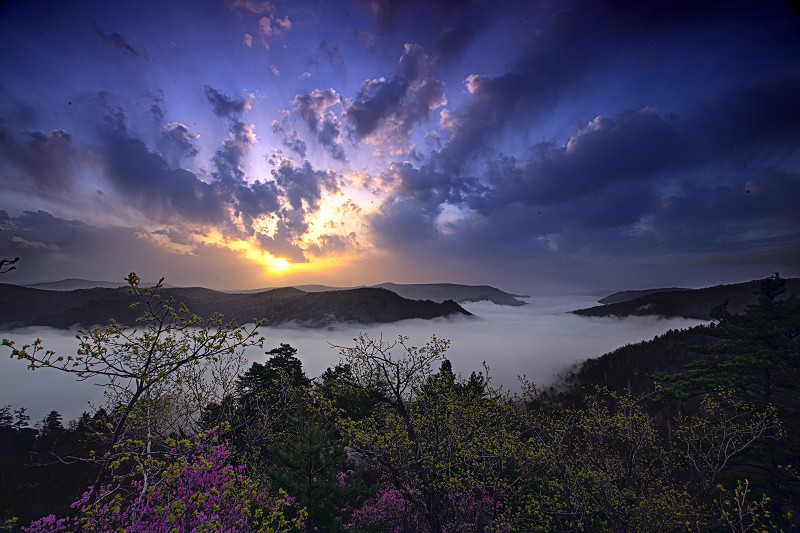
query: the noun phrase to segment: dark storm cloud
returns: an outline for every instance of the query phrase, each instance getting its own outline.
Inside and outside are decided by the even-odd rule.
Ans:
[[[796,199],[800,197],[800,174],[783,167],[795,160],[800,141],[800,111],[795,101],[800,81],[792,78],[778,85],[748,87],[726,92],[683,117],[649,108],[623,112],[614,117],[598,117],[572,135],[565,144],[541,143],[531,146],[528,157],[496,156],[484,159],[479,169],[480,180],[465,173],[452,173],[452,166],[436,158],[453,147],[449,145],[422,166],[396,165],[382,180],[393,187],[393,195],[371,221],[377,239],[386,246],[447,249],[467,255],[483,254],[488,250],[504,250],[511,258],[526,249],[548,252],[577,252],[588,247],[628,251],[665,245],[672,251],[693,251],[718,241],[722,250],[743,246],[742,232],[797,233]],[[447,219],[446,205],[473,213],[465,218]]]
[[[334,159],[342,161],[347,159],[341,143],[341,129],[337,116],[328,109],[341,103],[341,98],[333,88],[325,90],[316,89],[310,93],[302,93],[295,96],[293,102],[295,111],[302,119],[318,141]]]
[[[326,112],[322,117],[317,134],[317,139],[326,149],[332,158],[341,161],[346,161],[346,155],[340,141],[341,129],[340,124],[335,114],[331,112]]]
[[[174,122],[164,125],[158,145],[165,158],[172,167],[178,167],[183,160],[195,158],[199,152],[196,143],[200,135],[191,132],[187,126],[178,122]]]
[[[106,178],[122,194],[125,201],[133,205],[142,212],[154,216],[158,220],[167,222],[178,216],[194,222],[219,222],[224,219],[226,198],[220,195],[213,186],[204,182],[188,170],[170,168],[161,155],[148,149],[144,142],[139,139],[123,136],[116,136],[106,140],[105,169]]]
[[[184,124],[174,123],[166,125],[159,139],[161,153],[149,149],[143,140],[116,132],[106,132],[101,140],[105,165],[105,177],[127,204],[160,222],[175,224],[179,227],[184,223],[219,225],[222,230],[236,234],[237,230],[230,220],[229,209],[237,216],[241,215],[249,235],[252,230],[252,220],[260,215],[276,212],[279,207],[279,193],[273,184],[256,181],[250,184],[246,180],[243,157],[256,140],[253,125],[234,120],[231,125],[229,136],[211,159],[215,167],[212,183],[208,183],[189,170],[176,168],[179,161],[197,156],[196,137]]]
[[[437,40],[437,45],[438,59],[445,63],[449,61],[454,57],[458,56],[468,44],[472,42],[475,37],[476,32],[474,27],[468,24],[461,24],[456,26],[449,26],[442,28],[439,38]]]
[[[121,35],[117,32],[113,32],[107,35],[100,27],[95,24],[94,26],[97,33],[102,40],[107,43],[128,54],[137,59],[149,59],[146,52],[140,52]]]
[[[490,190],[469,198],[467,202],[470,207],[487,216],[511,203],[521,203],[533,206],[557,205],[575,201],[580,198],[596,198],[607,187],[616,182],[626,182],[631,186],[637,182],[653,180],[670,167],[682,164],[680,153],[686,151],[682,141],[668,118],[661,117],[655,110],[646,109],[635,112],[626,112],[612,119],[597,117],[586,127],[574,134],[565,146],[558,146],[551,143],[542,143],[533,147],[531,160],[521,161],[511,157],[496,159],[489,164],[486,178]]]
[[[397,76],[390,80],[381,78],[365,81],[355,99],[346,108],[346,117],[353,126],[356,134],[359,138],[365,137],[373,132],[377,128],[379,121],[393,113],[399,106],[401,100],[408,89],[408,82]]]
[[[0,179],[6,187],[34,192],[59,193],[72,188],[76,153],[72,136],[62,129],[55,130],[48,134],[38,131],[27,131],[15,133],[8,130],[0,116]]]
[[[260,14],[271,13],[275,11],[274,4],[269,0],[234,0],[229,3],[231,10],[241,10],[256,14]]]
[[[395,185],[395,195],[409,197],[421,206],[432,212],[437,211],[440,205],[447,203],[459,205],[471,198],[480,196],[485,190],[477,180],[468,176],[455,179],[436,170],[433,164],[426,164],[420,167],[415,167],[410,163],[404,162],[391,165],[389,169],[379,177],[384,183]]]
[[[471,75],[465,82],[472,99],[466,110],[453,112],[449,116],[452,123],[450,129],[452,136],[447,148],[440,155],[440,162],[452,172],[458,172],[463,164],[485,154],[512,120],[535,120],[544,110],[550,110],[565,90],[582,76],[593,58],[607,51],[608,46],[602,39],[598,39],[584,22],[570,13],[562,12],[554,16],[550,28],[536,35],[536,43],[530,46],[530,50],[514,62],[510,70],[499,76]]]
[[[212,160],[216,168],[213,176],[223,187],[227,188],[244,183],[245,173],[243,165],[243,159],[245,154],[256,141],[253,125],[237,121],[233,121],[230,129],[229,138],[224,140],[221,148],[217,150]]]
[[[340,103],[341,99],[339,95],[333,88],[325,90],[316,89],[310,93],[302,93],[295,96],[293,101],[294,109],[307,125],[312,132],[316,132],[320,121],[326,110],[330,107]]]
[[[360,139],[377,133],[381,128],[385,128],[385,140],[400,144],[406,141],[413,126],[428,119],[431,110],[445,104],[444,83],[432,76],[428,57],[422,46],[415,44],[406,44],[399,61],[397,73],[388,79],[382,77],[365,81],[356,96],[345,104],[345,116],[352,127],[356,137]]]
[[[274,182],[266,182],[256,181],[251,184],[241,184],[236,187],[235,192],[235,214],[241,214],[245,220],[245,222],[252,230],[252,223],[253,219],[261,215],[276,213],[280,209],[280,204],[279,200],[281,193]]]
[[[314,170],[307,160],[302,166],[296,167],[288,160],[283,160],[276,169],[272,169],[272,175],[278,187],[280,187],[289,203],[294,210],[312,212],[317,210],[320,202],[323,190],[330,192],[338,191],[338,176],[332,171]]]
[[[211,104],[214,114],[220,117],[234,119],[243,112],[249,109],[250,103],[245,99],[236,99],[206,84],[203,91],[209,103]]]

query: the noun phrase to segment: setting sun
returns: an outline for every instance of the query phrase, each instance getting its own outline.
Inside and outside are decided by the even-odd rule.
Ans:
[[[289,261],[285,258],[279,257],[271,260],[269,264],[269,268],[274,272],[279,273],[285,271],[289,266]]]

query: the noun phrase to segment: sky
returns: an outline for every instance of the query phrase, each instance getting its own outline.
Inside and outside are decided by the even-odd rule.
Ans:
[[[237,289],[316,283],[347,286],[385,282],[446,282],[488,284],[516,291],[706,285],[754,279],[779,271],[786,278],[800,273],[800,16],[790,2],[403,0],[304,1],[297,0],[6,2],[0,3],[0,258],[21,257],[16,271],[2,275],[2,282],[21,283],[76,277],[120,282],[131,270],[150,281],[164,276],[168,284]]]

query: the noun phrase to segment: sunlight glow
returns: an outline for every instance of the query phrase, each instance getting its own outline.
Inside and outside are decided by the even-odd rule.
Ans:
[[[279,272],[283,272],[289,267],[289,263],[287,259],[282,257],[271,259],[270,264],[270,268],[274,271]]]

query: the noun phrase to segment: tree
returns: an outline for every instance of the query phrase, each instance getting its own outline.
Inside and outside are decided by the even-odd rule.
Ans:
[[[105,453],[92,458],[99,466],[99,473],[90,491],[89,500],[110,498],[117,490],[126,490],[130,485],[124,481],[138,475],[143,480],[141,491],[146,492],[153,476],[158,476],[158,463],[151,460],[166,452],[159,444],[168,432],[179,431],[181,427],[165,427],[163,421],[166,414],[180,414],[182,421],[199,419],[200,406],[187,397],[183,386],[187,379],[195,380],[204,375],[203,366],[239,355],[247,346],[262,345],[264,339],[257,334],[258,322],[250,329],[223,322],[220,314],[206,320],[193,314],[182,304],[178,305],[171,299],[161,299],[162,278],[153,288],[140,288],[140,278],[132,272],[126,279],[134,300],[133,306],[143,311],[133,328],[112,321],[106,328],[99,327],[78,334],[79,346],[76,356],[63,356],[45,348],[40,339],[21,347],[6,339],[1,343],[11,349],[13,357],[26,362],[31,370],[54,368],[75,375],[79,380],[97,379],[106,390],[108,413],[104,423]]]
[[[59,435],[65,431],[62,420],[62,416],[58,411],[52,410],[38,425],[40,429],[40,438],[51,438]]]
[[[795,295],[784,297],[787,282],[776,273],[762,281],[756,303],[747,306],[743,314],[731,314],[725,302],[712,311],[713,323],[700,331],[712,341],[707,344],[695,345],[691,349],[705,356],[686,365],[681,373],[657,376],[663,396],[684,399],[719,390],[733,400],[752,403],[754,412],[774,411],[783,428],[783,438],[764,441],[751,448],[749,465],[759,473],[749,479],[756,488],[765,475],[771,500],[770,507],[776,517],[786,513],[800,514],[800,486],[797,479],[786,473],[800,466],[800,402],[800,299]]]
[[[11,260],[4,258],[0,258],[0,274],[4,274],[16,269],[15,264],[20,260],[19,256]]]
[[[681,373],[658,376],[665,394],[681,397],[686,397],[694,393],[707,393],[720,388],[731,391],[741,398],[754,401],[763,408],[772,403],[797,406],[796,399],[800,382],[800,300],[794,294],[787,298],[779,298],[785,291],[786,282],[777,273],[762,281],[757,303],[748,305],[743,314],[733,314],[728,311],[726,302],[714,308],[711,315],[714,322],[700,332],[714,340],[708,344],[691,346],[696,352],[710,356],[687,364]]]
[[[12,405],[6,405],[0,408],[0,430],[7,429],[12,429],[14,420],[11,409]]]
[[[509,488],[505,473],[505,459],[519,440],[511,425],[513,414],[504,394],[492,390],[484,396],[472,392],[455,378],[443,355],[450,342],[434,337],[422,347],[411,346],[406,336],[390,342],[361,335],[353,347],[341,347],[343,362],[350,367],[351,385],[371,393],[376,402],[368,416],[362,419],[340,418],[339,423],[357,453],[373,462],[390,490],[379,494],[376,501],[366,503],[371,507],[402,499],[402,505],[391,505],[394,510],[402,509],[404,526],[435,532],[475,528],[483,512],[499,531],[501,518],[498,503]],[[377,513],[365,509],[359,521]],[[442,365],[440,373],[433,373],[436,363]],[[476,501],[490,502],[481,507]]]
[[[136,496],[128,502],[119,493],[113,494],[103,502],[92,499],[93,490],[89,489],[72,507],[77,511],[77,516],[61,518],[51,514],[34,522],[23,530],[29,533],[60,533],[68,531],[126,531],[131,533],[217,531],[274,533],[302,529],[306,511],[296,507],[294,499],[282,492],[276,497],[268,497],[255,481],[246,475],[244,466],[231,465],[231,453],[227,445],[218,441],[216,431],[199,434],[195,439],[168,443],[172,448],[162,461],[163,472],[159,483],[144,487],[141,480],[131,481]]]
[[[30,416],[27,413],[27,409],[24,407],[20,407],[14,411],[15,421],[14,419],[13,428],[19,431],[25,428],[29,427]]]

